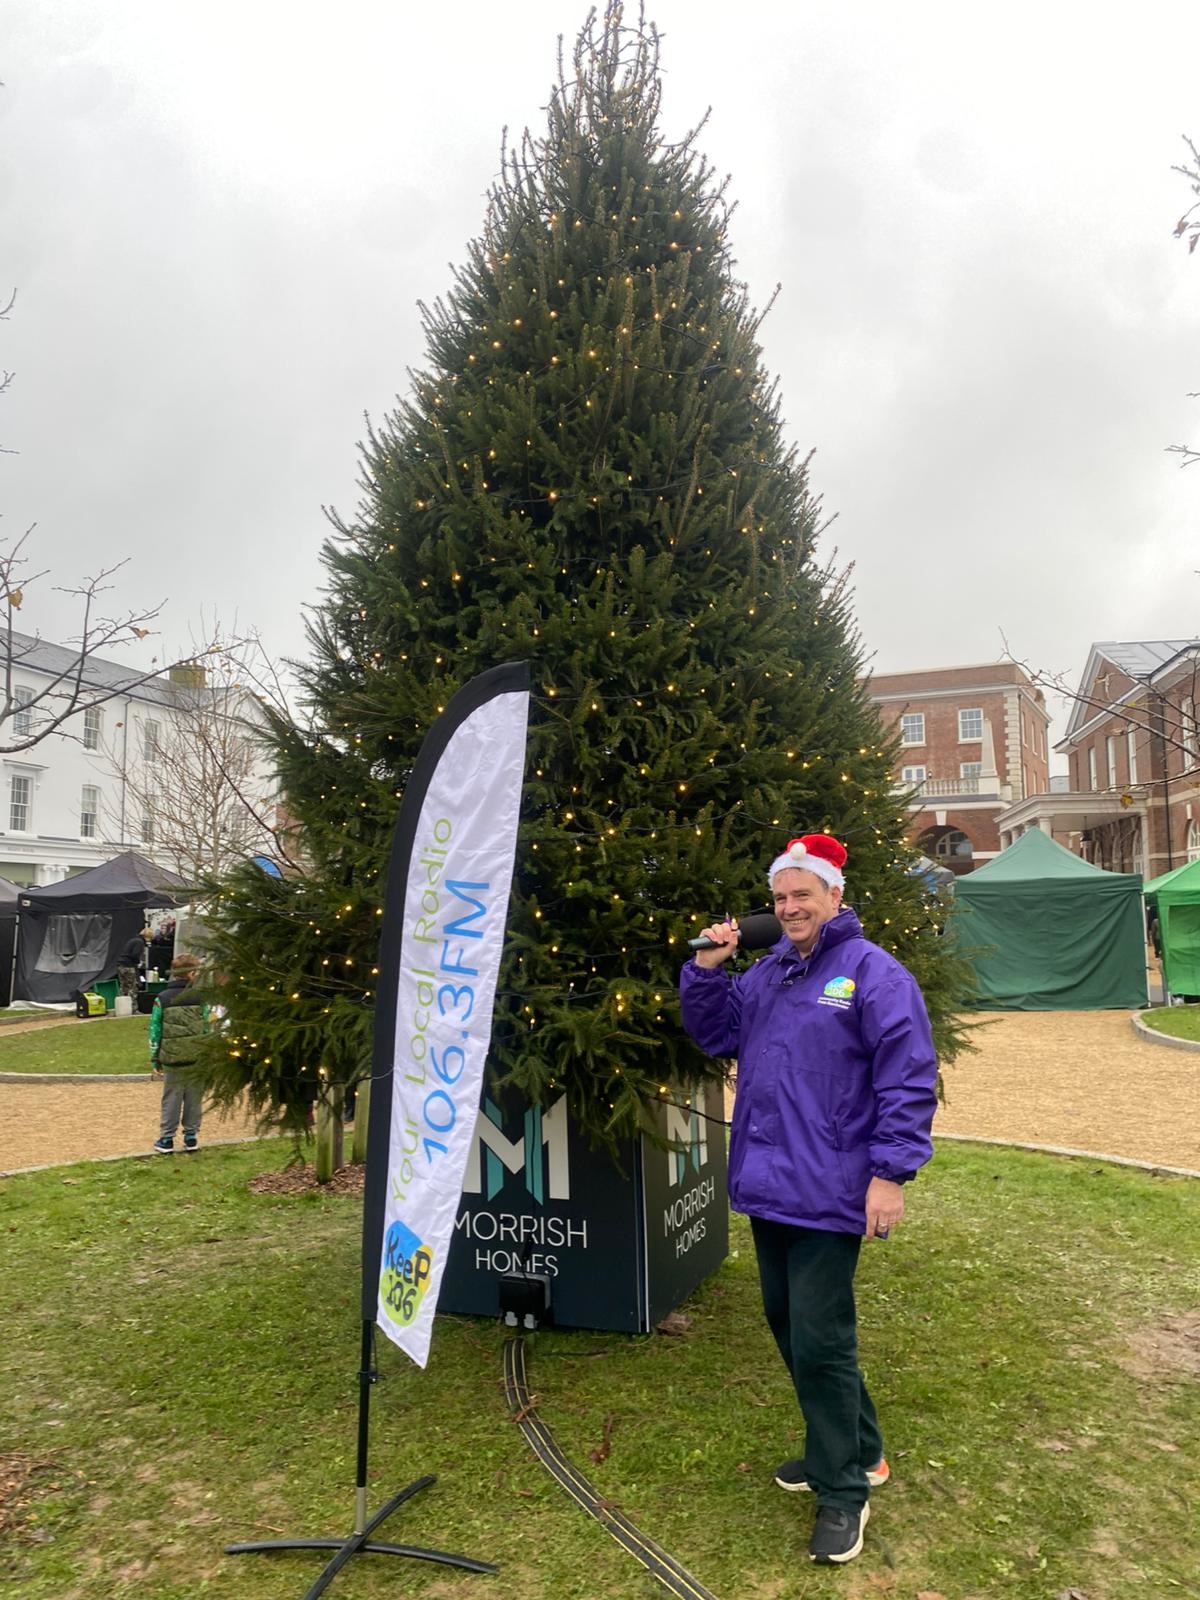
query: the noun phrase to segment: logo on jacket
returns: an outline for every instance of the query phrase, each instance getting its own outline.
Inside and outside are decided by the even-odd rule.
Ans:
[[[821,1005],[831,1006],[840,1010],[849,1010],[852,1006],[856,985],[854,980],[844,975],[835,977],[827,982],[817,1003]]]

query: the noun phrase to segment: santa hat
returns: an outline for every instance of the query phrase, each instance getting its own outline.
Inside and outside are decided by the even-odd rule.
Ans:
[[[777,873],[790,868],[812,872],[830,887],[844,888],[844,878],[842,870],[847,858],[846,847],[829,834],[810,834],[791,840],[786,850],[771,863],[768,874],[769,883],[773,886]]]

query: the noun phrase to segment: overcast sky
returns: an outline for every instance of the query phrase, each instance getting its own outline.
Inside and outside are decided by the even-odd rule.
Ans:
[[[814,483],[837,520],[827,539],[854,568],[859,625],[879,671],[995,660],[1005,648],[1043,669],[1078,676],[1091,640],[1188,636],[1198,631],[1200,465],[1183,471],[1165,449],[1200,432],[1200,261],[1170,236],[1191,195],[1171,166],[1185,159],[1184,132],[1200,142],[1200,6],[1193,0],[1102,10],[1081,1],[995,6],[829,0],[647,0],[664,37],[666,130],[678,134],[713,107],[701,144],[739,202],[730,237],[756,300],[783,291],[762,332],[768,367],[780,377],[789,438],[814,455]],[[163,645],[181,646],[204,613],[255,625],[278,653],[302,651],[301,608],[317,596],[323,503],[353,510],[363,414],[385,413],[423,355],[416,301],[440,295],[480,224],[504,126],[540,125],[560,32],[573,37],[587,8],[581,3],[366,0],[2,0],[0,31],[0,292],[17,287],[17,307],[0,330],[0,369],[14,371],[0,421],[0,534],[38,523],[37,556],[61,583],[129,555],[114,605],[165,603]],[[45,580],[26,601],[22,624],[64,638],[73,615]]]

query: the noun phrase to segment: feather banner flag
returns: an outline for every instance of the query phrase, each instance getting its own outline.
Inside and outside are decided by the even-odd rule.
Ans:
[[[421,1367],[426,1365],[440,1284],[449,1251],[479,1106],[512,880],[525,758],[529,695],[529,666],[514,662],[475,676],[458,691],[425,737],[404,795],[393,841],[385,902],[375,1020],[363,1229],[363,1319],[374,1322]]]

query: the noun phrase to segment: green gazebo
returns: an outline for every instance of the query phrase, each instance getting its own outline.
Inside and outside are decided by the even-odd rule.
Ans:
[[[1147,882],[1143,891],[1146,902],[1158,914],[1164,981],[1168,991],[1175,995],[1200,995],[1200,860],[1186,863]]]
[[[989,1009],[1066,1010],[1141,1007],[1147,1002],[1142,876],[1102,870],[1065,849],[1041,831],[1032,828],[985,866],[956,880],[955,901],[960,910],[958,935],[974,966],[978,985],[977,1006]]]

